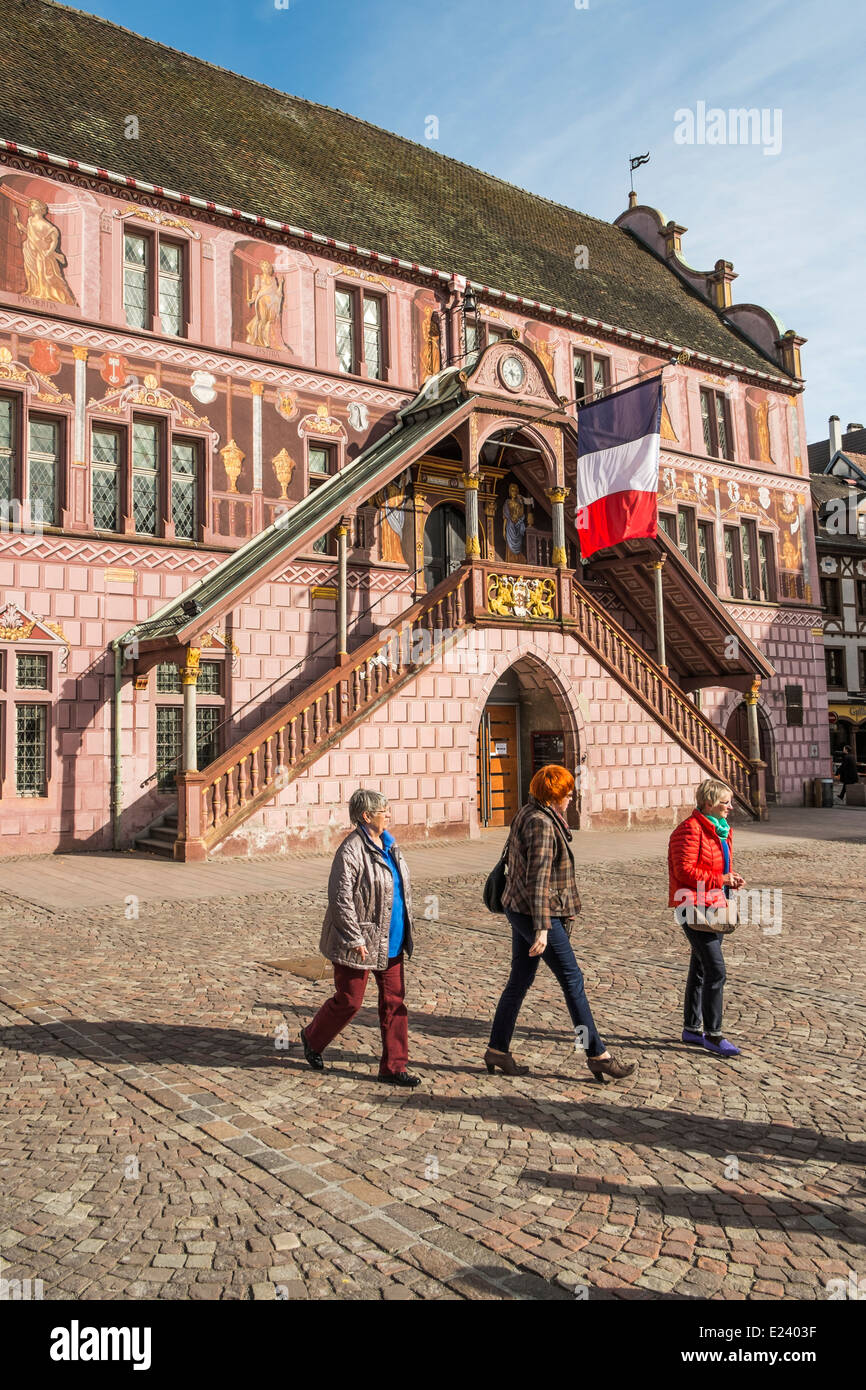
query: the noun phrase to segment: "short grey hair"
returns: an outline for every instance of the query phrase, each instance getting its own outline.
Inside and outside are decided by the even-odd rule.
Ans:
[[[373,814],[384,809],[388,803],[387,797],[379,792],[362,789],[358,789],[352,796],[349,802],[349,813],[352,823],[356,825],[362,824],[364,813]]]
[[[730,787],[719,779],[710,778],[703,781],[699,786],[696,793],[696,804],[699,809],[705,805],[718,804],[719,800],[726,794],[734,798]]]

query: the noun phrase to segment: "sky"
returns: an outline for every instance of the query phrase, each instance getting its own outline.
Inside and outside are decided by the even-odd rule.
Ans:
[[[866,112],[858,77],[866,36],[866,4],[861,0],[568,0],[288,0],[152,0],[145,7],[118,0],[86,0],[77,7],[284,91],[343,110],[566,205],[611,222],[627,206],[630,155],[652,156],[634,175],[638,198],[687,228],[681,249],[690,266],[709,271],[720,258],[734,263],[733,303],[761,304],[808,341],[803,350],[808,440],[826,438],[828,415],[866,424],[863,251],[866,186],[863,177]],[[746,107],[766,112],[764,134],[753,142],[698,142],[700,102],[706,112]],[[688,143],[688,117],[694,115],[693,140]]]

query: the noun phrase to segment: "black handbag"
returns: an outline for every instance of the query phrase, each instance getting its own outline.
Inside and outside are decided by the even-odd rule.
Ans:
[[[503,914],[505,910],[502,901],[507,879],[507,858],[510,841],[510,835],[499,860],[488,876],[483,891],[483,901],[489,912],[496,914]]]

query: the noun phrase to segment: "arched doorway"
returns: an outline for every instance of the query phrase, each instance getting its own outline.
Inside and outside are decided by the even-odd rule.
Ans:
[[[465,558],[465,516],[462,510],[447,502],[435,506],[427,518],[424,530],[424,581],[428,592],[461,565]]]
[[[774,743],[771,728],[764,712],[758,704],[757,711],[759,735],[760,758],[766,765],[766,797],[768,802],[776,802],[776,789]],[[743,753],[746,758],[750,757],[750,749],[747,706],[743,701],[735,709],[729,719],[726,731],[727,738]]]
[[[525,803],[531,778],[540,767],[556,762],[577,774],[579,767],[579,751],[576,727],[565,697],[553,675],[537,657],[525,656],[503,673],[490,693],[480,719],[477,740],[476,804],[480,825],[493,827],[509,825],[519,807]],[[570,810],[569,824],[579,826],[580,800]]]

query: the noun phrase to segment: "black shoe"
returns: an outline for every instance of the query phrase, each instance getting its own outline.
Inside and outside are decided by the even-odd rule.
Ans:
[[[309,1046],[306,1039],[304,1030],[302,1028],[300,1035],[306,1061],[311,1068],[318,1070],[324,1069],[324,1064],[322,1055],[312,1050]]]
[[[421,1083],[421,1078],[406,1071],[396,1073],[380,1073],[377,1079],[381,1082],[399,1086],[413,1088]]]

